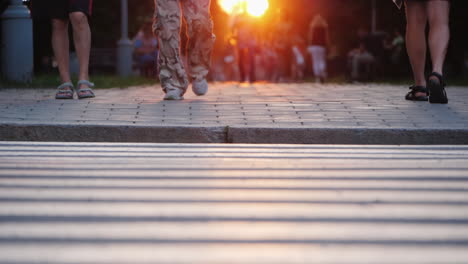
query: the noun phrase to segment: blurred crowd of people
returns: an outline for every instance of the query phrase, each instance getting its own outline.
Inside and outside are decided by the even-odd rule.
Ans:
[[[287,13],[281,13],[276,18],[275,27],[266,33],[259,24],[261,20],[246,14],[240,14],[232,18],[229,27],[231,31],[224,39],[220,38],[224,43],[224,49],[221,55],[215,56],[212,68],[211,79],[218,81],[228,81],[251,82],[261,81],[276,82],[300,82],[306,79],[321,83],[325,82],[329,76],[329,68],[330,62],[334,63],[340,74],[344,71],[350,81],[366,81],[371,80],[381,71],[392,71],[392,74],[404,73],[408,69],[404,65],[408,64],[405,48],[405,41],[401,32],[396,30],[392,33],[371,33],[363,27],[357,31],[355,47],[340,57],[336,51],[336,45],[330,39],[330,26],[325,18],[318,14],[311,19],[308,24],[306,34],[298,31],[297,27]],[[158,78],[158,68],[157,64],[159,44],[152,28],[152,21],[146,21],[140,28],[133,38],[133,65],[134,73],[148,78]],[[187,58],[182,51],[181,57],[185,62]]]
[[[372,33],[363,28],[358,30],[356,36],[356,44],[353,48],[339,56],[336,51],[336,43],[332,43],[330,39],[330,27],[326,19],[319,14],[313,17],[308,25],[306,34],[301,34],[293,24],[287,13],[279,13],[273,29],[269,32],[260,32],[257,18],[244,14],[240,14],[233,18],[229,25],[233,33],[225,39],[225,46],[222,59],[214,63],[213,76],[215,80],[228,81],[254,82],[258,80],[274,82],[299,82],[311,77],[318,83],[324,83],[329,77],[329,61],[339,65],[338,69],[343,70],[347,78],[351,81],[368,81],[378,76],[383,72],[391,71],[393,75],[407,71],[408,62],[406,56],[404,36],[397,30],[391,33],[380,32]]]
[[[350,80],[355,81],[369,81],[380,75],[383,72],[392,73],[392,76],[397,76],[401,74],[406,70],[408,63],[405,47],[405,40],[401,32],[396,28],[393,33],[380,32],[374,33],[370,33],[364,28],[359,28],[356,43],[356,47],[349,52],[347,56],[349,75]]]
[[[327,76],[326,65],[326,51],[328,44],[328,24],[321,16],[317,16],[311,21],[308,34],[304,37],[296,31],[287,13],[279,13],[274,29],[267,33],[259,31],[259,27],[255,18],[246,14],[240,14],[231,20],[232,34],[226,38],[221,71],[214,69],[220,80],[227,81],[253,82],[260,80],[275,82],[281,82],[300,81],[304,80],[307,67],[306,63],[311,61],[317,81],[325,81]]]

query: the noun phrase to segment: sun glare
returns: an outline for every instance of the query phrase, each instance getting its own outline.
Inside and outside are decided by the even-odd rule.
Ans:
[[[268,0],[217,0],[222,9],[229,14],[236,14],[246,12],[252,16],[259,17],[263,15],[269,8],[269,4]]]

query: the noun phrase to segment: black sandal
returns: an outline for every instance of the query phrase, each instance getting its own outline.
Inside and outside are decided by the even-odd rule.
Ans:
[[[444,79],[442,75],[436,72],[434,72],[429,75],[427,83],[428,83],[429,93],[429,103],[447,104],[448,100],[447,95],[445,89],[446,83],[445,85]],[[429,77],[435,77],[439,80],[437,81]]]
[[[411,90],[405,97],[406,100],[415,101],[428,101],[427,90],[427,88],[423,86],[411,86],[409,89]],[[425,96],[416,96],[416,93],[424,93],[427,95]]]

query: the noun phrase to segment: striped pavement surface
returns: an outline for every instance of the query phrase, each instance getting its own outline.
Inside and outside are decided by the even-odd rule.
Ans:
[[[68,143],[0,142],[0,264],[49,263],[112,264],[175,263],[461,263],[468,263],[468,146],[274,145]]]

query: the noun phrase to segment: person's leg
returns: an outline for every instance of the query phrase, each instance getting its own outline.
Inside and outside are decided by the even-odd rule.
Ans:
[[[196,95],[206,94],[208,86],[206,80],[211,64],[211,55],[215,39],[213,32],[213,24],[210,13],[210,0],[193,0],[191,1],[183,1],[183,14],[187,24],[189,40],[188,46],[189,70],[189,74],[192,81],[192,89]]]
[[[360,79],[360,63],[359,65],[360,59],[361,54],[355,54],[350,57],[351,76],[352,81],[356,81]]]
[[[428,1],[428,17],[430,29],[429,34],[429,46],[433,67],[433,72],[436,72],[443,75],[443,67],[445,60],[450,36],[449,23],[449,17],[450,1]]]
[[[407,50],[412,68],[414,77],[415,85],[418,86],[426,86],[426,82],[424,73],[426,60],[426,52],[427,48],[425,30],[427,23],[427,3],[422,1],[407,1],[406,4],[407,28],[406,36],[407,46]],[[416,93],[415,96],[425,96],[425,93]]]
[[[316,79],[319,78],[320,73],[319,70],[319,56],[317,46],[311,46],[310,49],[312,59],[313,71],[314,76]]]
[[[433,68],[427,85],[429,92],[429,103],[440,103],[445,104],[449,102],[445,90],[445,84],[443,80],[443,67],[447,51],[450,36],[449,25],[449,17],[450,1],[439,0],[437,1],[430,1],[428,4],[428,16],[430,28],[429,39],[429,45]]]
[[[52,45],[54,53],[58,66],[61,82],[64,83],[71,82],[69,67],[69,47],[68,24],[68,20],[56,19],[52,19]]]
[[[162,88],[166,95],[165,99],[183,99],[183,94],[185,93],[188,86],[188,80],[183,62],[180,56],[180,36],[181,14],[179,0],[155,0],[155,22],[153,28],[154,34],[159,40],[159,56],[158,60],[160,83],[161,81]]]
[[[89,80],[89,64],[91,45],[91,32],[87,15],[81,12],[74,12],[69,14],[70,21],[72,25],[74,42],[79,64],[79,80]],[[91,88],[86,84],[80,84],[80,88],[79,86],[78,89],[83,88]]]
[[[318,63],[317,68],[318,66],[318,76],[322,82],[326,77],[326,51],[325,47],[319,46],[317,46],[317,51]]]
[[[242,82],[246,81],[245,66],[245,49],[239,48],[238,49],[238,66],[240,78],[240,82]]]
[[[369,81],[371,80],[373,76],[373,72],[372,71],[374,67],[376,60],[374,56],[369,52],[365,52],[360,56],[360,60],[359,64],[364,70],[364,80]]]
[[[250,83],[252,83],[256,81],[256,54],[254,49],[256,49],[253,47],[249,47],[248,51],[249,63],[249,79]]]

